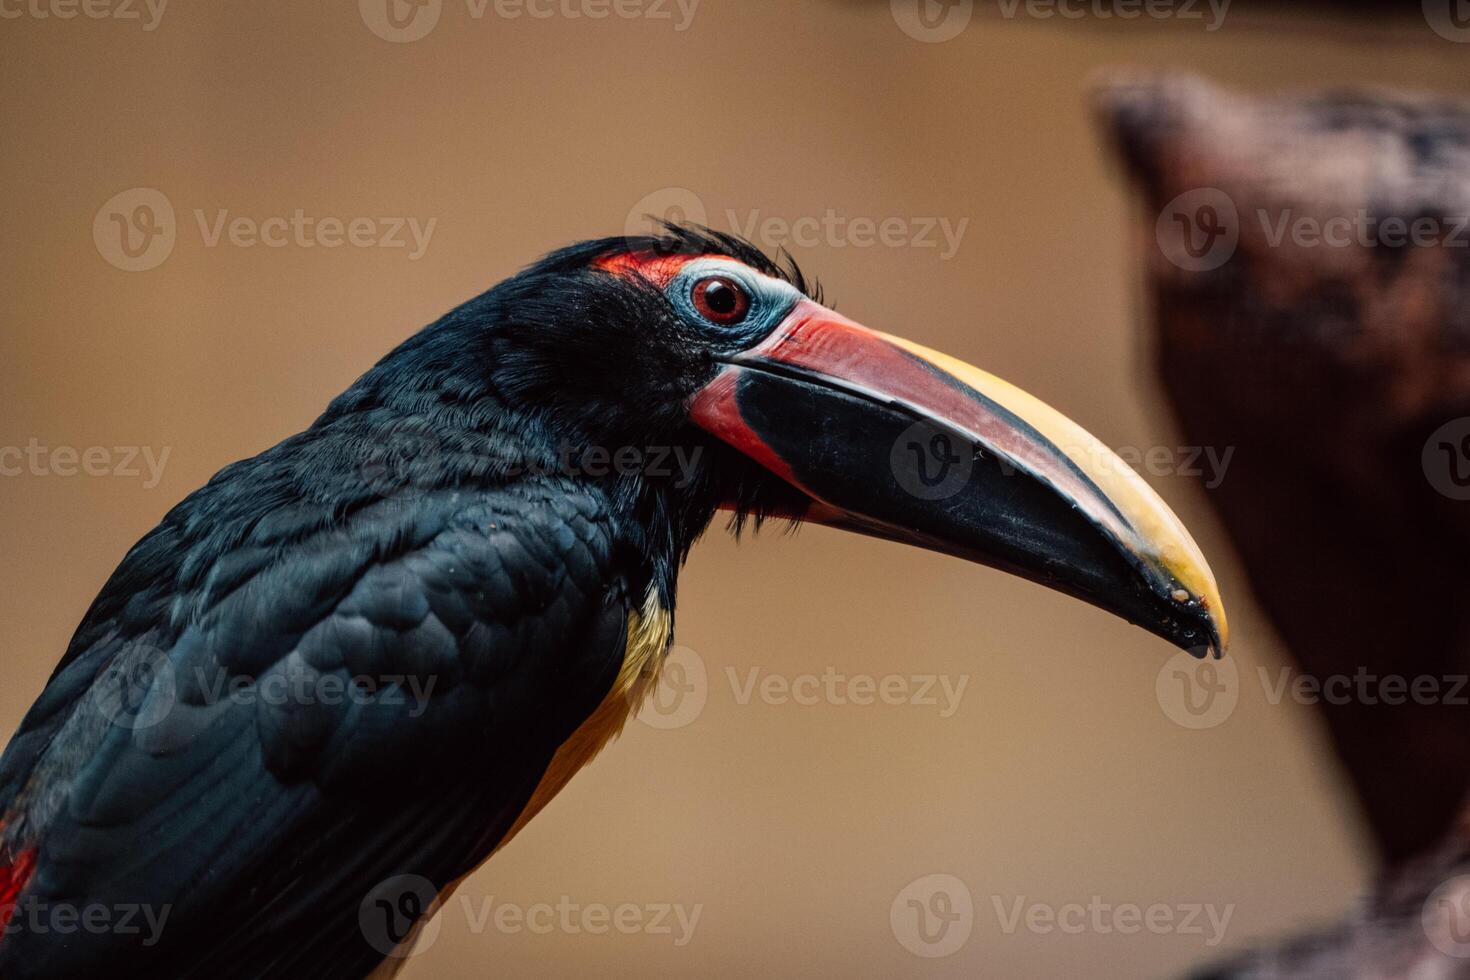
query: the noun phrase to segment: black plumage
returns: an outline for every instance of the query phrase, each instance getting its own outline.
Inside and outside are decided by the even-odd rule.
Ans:
[[[657,239],[594,241],[562,251],[451,312],[395,349],[335,401],[310,428],[253,458],[228,466],[174,509],[130,551],[88,611],[63,659],[0,762],[0,866],[32,850],[37,866],[11,924],[24,926],[28,907],[146,904],[172,910],[160,942],[146,949],[131,935],[106,934],[71,943],[19,927],[0,943],[0,975],[13,978],[88,974],[104,962],[112,975],[360,976],[382,957],[358,927],[358,900],[387,875],[420,874],[441,888],[476,866],[511,827],[558,747],[607,693],[623,659],[627,620],[651,588],[671,611],[676,567],[726,495],[759,516],[768,488],[669,409],[716,369],[655,290],[596,271],[594,261],[619,250],[730,254],[765,272],[803,281],[735,238],[673,228]],[[687,483],[640,474],[569,473],[568,461],[585,446],[675,446],[724,459]],[[272,689],[314,693],[272,698]]]

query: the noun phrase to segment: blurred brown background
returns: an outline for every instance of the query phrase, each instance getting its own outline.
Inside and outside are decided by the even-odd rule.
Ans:
[[[1212,728],[1181,727],[1155,693],[1167,646],[1097,611],[982,568],[818,528],[735,543],[718,533],[697,549],[683,578],[677,641],[706,671],[705,687],[654,726],[637,722],[498,858],[471,878],[405,976],[1159,976],[1344,911],[1371,871],[1363,835],[1306,709],[1268,700],[1256,668],[1274,676],[1281,658],[1233,566],[1148,373],[1129,240],[1140,223],[1085,105],[1089,76],[1107,64],[1182,65],[1247,90],[1364,81],[1470,95],[1463,50],[1413,18],[1386,29],[1232,10],[1223,18],[1087,22],[979,12],[954,39],[932,44],[907,35],[888,4],[803,3],[627,0],[603,20],[596,0],[557,0],[546,19],[455,0],[413,8],[398,0],[309,4],[127,6],[119,18],[57,17],[50,0],[25,0],[0,19],[0,172],[7,232],[0,240],[0,448],[0,467],[0,529],[9,559],[0,570],[0,622],[7,624],[0,726],[9,732],[39,690],[86,606],[127,547],[216,469],[305,427],[332,396],[407,333],[556,245],[626,229],[642,210],[677,209],[777,247],[783,222],[808,219],[792,249],[843,312],[977,363],[1049,400],[1114,446],[1167,451],[1150,478],[1192,526],[1224,582],[1241,678],[1239,704]],[[754,667],[765,675],[935,675],[964,688],[956,710],[925,704],[776,703],[744,692]],[[974,904],[969,939],[946,958],[917,957],[896,937],[889,911],[910,881],[939,872],[960,879]],[[1206,915],[1189,931],[1008,928],[1017,902],[1058,910],[1069,903],[1230,909],[1221,943]],[[496,925],[498,906],[574,905],[700,908],[695,928],[592,935],[552,919],[550,932]],[[173,209],[173,238],[129,259],[111,214],[140,222],[137,187],[158,190]],[[326,246],[336,218],[381,244]],[[285,245],[252,245],[242,216]],[[301,212],[315,231],[266,223]]]

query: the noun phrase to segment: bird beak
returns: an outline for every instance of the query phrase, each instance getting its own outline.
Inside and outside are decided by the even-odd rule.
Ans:
[[[1228,639],[1227,621],[1214,578],[1201,552],[1177,517],[1141,478],[1099,440],[1034,397],[973,366],[908,341],[867,329],[812,301],[802,299],[771,335],[755,347],[725,359],[725,367],[691,400],[692,421],[799,489],[810,501],[799,519],[841,527],[966,558],[1039,582],[1114,613],[1199,656],[1223,653]]]

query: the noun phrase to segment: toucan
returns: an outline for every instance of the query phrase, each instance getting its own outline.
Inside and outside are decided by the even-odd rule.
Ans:
[[[1023,576],[1111,611],[1199,656],[1222,653],[1229,637],[1213,573],[1181,522],[1146,484],[1099,441],[1036,398],[954,358],[863,326],[831,310],[789,257],[773,259],[737,235],[668,224],[643,235],[591,240],[556,251],[409,337],[336,398],[307,430],[221,471],[175,507],[128,552],[101,590],[0,761],[0,977],[358,977],[391,972],[440,898],[506,843],[618,732],[656,682],[672,636],[677,574],[691,547],[722,510],[735,532],[773,518],[823,524],[946,553]]]

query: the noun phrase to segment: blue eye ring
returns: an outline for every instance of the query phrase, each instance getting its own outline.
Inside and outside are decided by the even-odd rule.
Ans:
[[[789,283],[759,274],[732,259],[711,256],[691,259],[665,287],[665,293],[672,306],[686,321],[703,327],[705,335],[724,348],[736,350],[750,346],[766,336],[795,305],[802,295]],[[698,298],[695,291],[703,284],[716,282],[731,292],[723,296],[710,297],[707,290]],[[705,309],[709,305],[698,300],[712,298],[732,299],[735,304]]]

